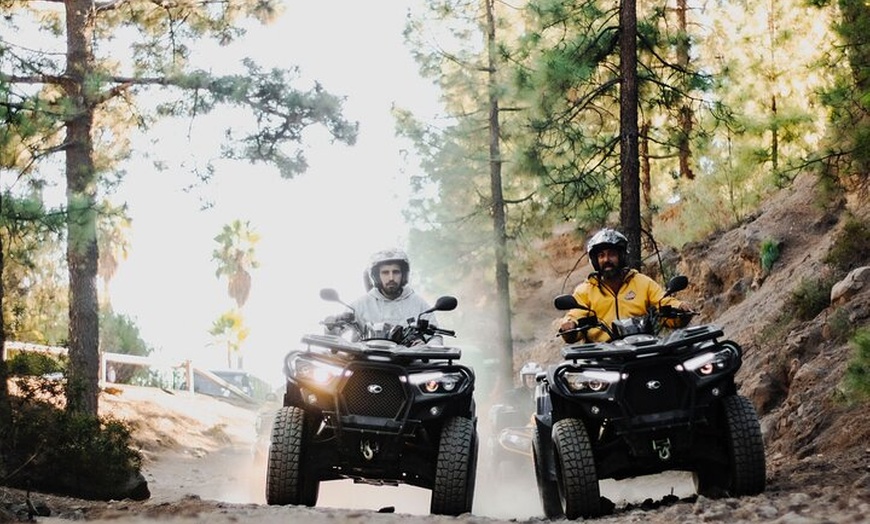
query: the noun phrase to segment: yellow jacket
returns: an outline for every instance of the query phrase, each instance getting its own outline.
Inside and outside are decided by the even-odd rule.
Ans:
[[[652,279],[632,268],[626,275],[618,292],[615,294],[600,282],[597,273],[593,273],[574,289],[573,295],[579,304],[590,308],[604,324],[611,326],[614,320],[646,315],[649,306],[658,306],[659,302],[663,305],[679,307],[680,301],[670,296],[663,299],[665,290]],[[608,334],[599,328],[591,328],[586,333],[587,341],[602,342],[610,340]],[[571,321],[590,316],[590,312],[580,309],[574,309],[567,312],[562,321]]]

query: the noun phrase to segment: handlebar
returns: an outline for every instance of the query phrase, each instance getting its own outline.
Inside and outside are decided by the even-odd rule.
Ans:
[[[437,327],[435,328],[429,328],[432,332],[432,334],[437,334],[447,336],[455,337],[456,335],[454,330],[450,330],[438,328]]]
[[[636,332],[636,327],[631,327],[628,333],[624,332],[625,327],[622,323],[644,318],[646,327],[641,329],[649,334],[658,334],[663,327],[680,328],[685,326],[700,312],[689,310],[684,310],[671,306],[664,305],[659,308],[650,308],[644,316],[633,319],[622,319],[614,321],[613,326],[608,326],[596,316],[583,317],[575,320],[576,327],[566,330],[561,330],[556,334],[557,338],[565,335],[578,334],[583,334],[591,328],[596,328],[605,332],[611,341]],[[674,320],[676,325],[670,324],[666,326],[665,321]]]

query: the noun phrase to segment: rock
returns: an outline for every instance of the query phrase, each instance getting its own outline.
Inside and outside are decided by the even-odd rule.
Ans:
[[[870,285],[870,266],[863,266],[853,270],[841,281],[832,286],[830,298],[832,305],[839,305],[846,302],[852,297],[860,292],[866,286]]]

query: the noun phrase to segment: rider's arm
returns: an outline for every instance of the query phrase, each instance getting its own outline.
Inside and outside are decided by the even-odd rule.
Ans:
[[[577,328],[579,324],[579,320],[589,316],[589,312],[581,309],[574,309],[566,312],[565,316],[561,320],[559,332],[563,340],[567,343],[574,343],[585,339],[583,332],[568,332]],[[584,282],[575,288],[573,295],[575,299],[581,305],[590,306],[588,291],[588,284]]]

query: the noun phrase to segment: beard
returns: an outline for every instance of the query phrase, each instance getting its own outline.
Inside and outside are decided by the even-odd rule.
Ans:
[[[391,282],[386,285],[382,286],[381,291],[384,296],[390,299],[394,299],[399,297],[403,290],[403,285]]]
[[[601,268],[599,272],[602,277],[606,279],[614,278],[620,274],[620,269],[614,264],[607,263],[607,264],[601,266]]]

